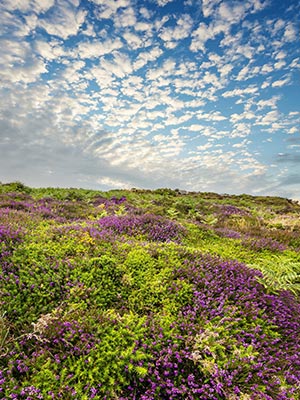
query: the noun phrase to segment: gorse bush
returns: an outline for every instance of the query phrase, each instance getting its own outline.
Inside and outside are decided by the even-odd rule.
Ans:
[[[147,400],[273,400],[300,399],[300,283],[299,254],[300,232],[299,205],[285,199],[181,192],[168,189],[100,192],[77,189],[30,189],[19,183],[0,185],[0,398],[23,400],[50,399]]]

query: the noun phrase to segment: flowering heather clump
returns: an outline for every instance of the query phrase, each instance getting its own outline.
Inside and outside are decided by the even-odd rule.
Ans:
[[[10,226],[2,225],[0,225],[0,262],[2,258],[4,263],[4,259],[8,257],[12,252],[14,248],[17,244],[21,242],[22,238],[22,233],[21,229],[16,230],[11,228]],[[1,276],[1,272],[0,270],[0,274]]]
[[[266,294],[262,286],[256,281],[257,271],[247,269],[244,265],[234,262],[223,262],[217,259],[192,255],[183,261],[183,266],[174,271],[174,281],[191,283],[193,294],[186,305],[182,306],[167,331],[159,326],[159,322],[153,315],[148,319],[149,335],[136,344],[135,352],[140,349],[151,354],[149,363],[140,362],[138,366],[147,368],[147,373],[127,388],[129,394],[122,399],[131,399],[134,393],[139,398],[146,400],[155,399],[238,399],[247,394],[254,399],[288,399],[297,394],[297,386],[300,382],[300,323],[298,318],[300,307],[291,294],[284,292],[278,296]],[[182,284],[172,284],[169,289],[176,302],[182,303]],[[288,391],[285,385],[283,381],[290,385]]]
[[[141,234],[147,236],[149,240],[164,242],[179,240],[182,235],[184,234],[185,230],[180,224],[162,217],[150,214],[146,214],[141,216],[137,215],[130,215],[120,216],[112,215],[101,218],[98,222],[100,228],[109,229],[119,234],[137,235]]]
[[[121,196],[119,199],[114,196],[113,196],[109,199],[106,198],[101,196],[98,196],[94,198],[92,202],[94,206],[98,206],[104,204],[108,206],[115,205],[119,205],[125,203],[127,199],[126,198],[125,196]]]
[[[249,212],[245,210],[232,205],[222,205],[218,207],[219,211],[220,214],[224,216],[237,215],[245,216],[249,215]]]
[[[114,196],[109,200],[113,203],[116,204],[121,204],[125,202],[126,202],[126,197],[124,196],[120,197],[119,199]]]
[[[63,357],[67,351],[68,354],[75,355],[88,354],[95,344],[95,339],[93,334],[88,332],[82,327],[78,321],[70,320],[72,321],[65,321],[60,319],[56,316],[51,316],[51,314],[47,314],[46,316],[41,316],[37,322],[37,323],[32,324],[34,328],[33,333],[28,335],[28,340],[36,339],[40,344],[44,351],[48,350],[56,354],[56,360],[58,360],[58,353]]]
[[[214,231],[221,236],[230,238],[235,239],[240,239],[242,237],[241,233],[238,232],[231,229],[225,228],[216,228]]]
[[[65,222],[69,220],[75,220],[82,219],[88,212],[91,207],[87,204],[79,201],[75,202],[70,200],[61,201],[49,198],[35,200],[28,195],[26,197],[16,198],[9,194],[8,198],[0,199],[0,208],[22,211],[36,217],[37,216],[44,219],[53,219],[59,222]]]
[[[10,226],[0,225],[0,243],[13,243],[20,242],[21,240],[21,230],[14,230],[9,227]]]
[[[273,239],[269,238],[247,238],[241,243],[245,246],[248,247],[253,250],[258,251],[268,250],[281,252],[287,249],[287,246]]]

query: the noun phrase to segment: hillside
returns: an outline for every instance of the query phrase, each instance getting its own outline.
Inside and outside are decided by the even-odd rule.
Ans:
[[[116,190],[105,192],[80,189],[29,188],[18,182],[0,185],[0,399],[87,399],[149,400],[154,399],[284,400],[300,398],[300,205],[292,200],[276,197],[234,196],[166,189],[148,190]]]

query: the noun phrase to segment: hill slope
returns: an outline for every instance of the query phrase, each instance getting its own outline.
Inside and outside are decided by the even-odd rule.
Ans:
[[[290,200],[274,197],[233,196],[210,193],[189,193],[166,189],[99,192],[79,189],[31,189],[17,182],[0,186],[0,257],[1,261],[0,290],[1,296],[0,317],[0,397],[7,399],[210,399],[299,399],[300,379],[300,256],[300,205]]]

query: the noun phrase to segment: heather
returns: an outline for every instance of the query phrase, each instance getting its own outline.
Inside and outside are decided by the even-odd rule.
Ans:
[[[0,186],[0,399],[99,399],[139,400],[164,399],[271,400],[300,399],[300,279],[300,205],[290,200],[274,197],[233,196],[210,193],[189,193],[168,189],[148,190],[119,190],[104,192],[79,189],[30,188],[17,182]]]

